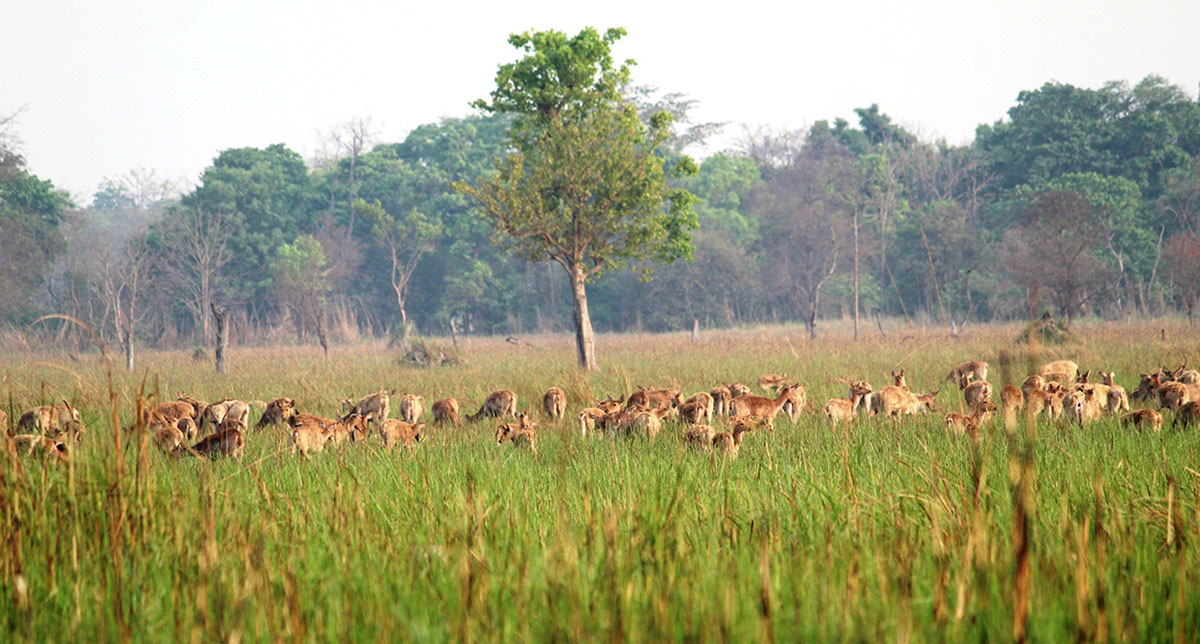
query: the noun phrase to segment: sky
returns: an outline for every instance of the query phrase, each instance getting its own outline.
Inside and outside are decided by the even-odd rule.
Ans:
[[[746,127],[800,128],[820,119],[854,118],[853,109],[878,103],[882,111],[927,139],[969,143],[977,125],[1003,119],[1019,93],[1053,81],[1095,88],[1110,80],[1137,81],[1153,72],[1195,95],[1200,78],[1200,1],[1184,0],[1134,2],[1104,0],[906,1],[658,3],[651,0],[595,2],[411,2],[216,0],[3,0],[0,4],[0,116],[24,107],[15,125],[30,171],[70,192],[80,205],[88,203],[100,182],[139,168],[192,185],[222,149],[284,143],[307,158],[318,149],[320,134],[349,119],[370,117],[381,141],[399,141],[417,125],[471,113],[470,101],[490,94],[498,65],[520,57],[506,41],[510,33],[553,28],[573,35],[585,26],[623,26],[629,34],[614,46],[615,58],[634,58],[633,82],[687,95],[697,101],[693,120],[730,123],[698,156],[736,146]]]

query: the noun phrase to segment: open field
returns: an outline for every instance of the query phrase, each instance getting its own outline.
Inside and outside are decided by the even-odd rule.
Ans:
[[[960,338],[918,331],[869,332],[857,346],[840,327],[810,343],[799,328],[706,332],[696,345],[686,336],[599,336],[600,373],[578,375],[567,337],[530,338],[531,347],[477,339],[464,348],[465,365],[434,369],[401,368],[381,343],[335,348],[327,362],[316,348],[233,348],[226,377],[183,352],[142,354],[143,373],[111,375],[102,365],[50,356],[6,355],[0,363],[9,414],[63,396],[81,409],[89,431],[70,469],[3,455],[0,462],[0,639],[7,641],[697,641],[1003,641],[1014,637],[1014,614],[1027,605],[1029,641],[1197,641],[1200,632],[1200,429],[1179,429],[1140,435],[1109,418],[1083,428],[1047,422],[1009,434],[994,420],[979,447],[946,433],[939,415],[902,421],[862,420],[849,431],[828,429],[819,413],[749,434],[736,461],[687,450],[672,426],[654,439],[579,438],[573,412],[597,397],[642,385],[679,384],[687,394],[734,380],[753,385],[761,373],[785,372],[805,385],[815,407],[847,392],[839,377],[863,378],[880,388],[893,368],[904,367],[913,391],[936,390],[943,411],[960,411],[959,391],[943,379],[951,366],[969,358],[992,362],[991,382],[1021,381],[1030,364],[1066,356],[1087,369],[1112,369],[1131,392],[1141,371],[1200,358],[1200,342],[1176,321],[1157,324],[1079,326],[1080,345],[1044,348],[1036,357],[1012,341],[1016,327],[974,327]],[[384,451],[377,440],[304,458],[286,452],[283,431],[249,432],[243,461],[173,460],[112,426],[132,424],[133,401],[146,373],[145,390],[170,400],[179,389],[205,399],[295,397],[300,410],[334,416],[338,399],[388,387],[434,399],[453,394],[469,414],[492,389],[512,388],[524,409],[538,410],[544,389],[558,384],[570,397],[567,419],[560,425],[540,421],[538,454],[496,445],[487,420],[456,429],[433,428],[417,449]],[[1011,373],[1002,374],[1000,351],[1011,352]]]

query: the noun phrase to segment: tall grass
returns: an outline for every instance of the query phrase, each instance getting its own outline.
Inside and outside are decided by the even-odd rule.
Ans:
[[[997,641],[1195,641],[1200,635],[1196,542],[1200,518],[1200,439],[1195,428],[1139,435],[1109,419],[1083,428],[1047,423],[1007,431],[993,422],[980,445],[946,435],[938,416],[895,423],[875,419],[833,432],[815,414],[748,437],[736,461],[690,452],[670,430],[652,440],[580,439],[571,421],[541,425],[538,455],[495,444],[487,423],[437,430],[414,451],[357,445],[303,459],[287,452],[283,433],[252,433],[242,462],[172,461],[148,447],[143,434],[127,433],[140,389],[164,399],[183,389],[202,398],[294,396],[302,410],[332,415],[340,398],[388,387],[436,398],[454,394],[468,413],[494,388],[513,388],[523,408],[537,408],[541,392],[554,383],[569,391],[571,407],[642,384],[677,383],[689,392],[784,370],[802,381],[817,406],[846,389],[837,377],[865,378],[880,386],[891,368],[903,366],[914,390],[937,389],[952,363],[1011,352],[1011,380],[1042,359],[1072,357],[1088,368],[1113,368],[1128,389],[1139,372],[1197,351],[1181,328],[1094,326],[1080,329],[1081,344],[1034,355],[1012,342],[1016,327],[981,328],[956,339],[910,330],[853,345],[839,329],[813,344],[796,328],[707,334],[694,346],[687,336],[601,336],[602,371],[585,377],[575,372],[566,338],[535,338],[530,347],[474,338],[463,350],[465,365],[425,370],[400,366],[379,344],[336,348],[327,362],[316,348],[234,350],[224,378],[184,353],[146,354],[144,372],[109,376],[102,365],[9,355],[3,384],[15,410],[63,395],[82,409],[90,430],[70,469],[5,455],[0,466],[0,626],[8,641],[412,640],[417,641]],[[947,409],[960,408],[956,390],[944,390],[937,399]]]

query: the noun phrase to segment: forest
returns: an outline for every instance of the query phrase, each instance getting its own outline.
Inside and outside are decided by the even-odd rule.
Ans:
[[[980,125],[967,146],[927,139],[895,122],[876,104],[854,110],[855,120],[821,120],[799,130],[743,127],[735,148],[711,153],[704,142],[731,124],[694,122],[695,102],[686,95],[627,83],[621,93],[648,124],[662,110],[674,116],[669,137],[656,152],[666,159],[695,155],[699,171],[669,180],[694,196],[690,257],[669,263],[643,261],[597,276],[588,286],[592,319],[600,332],[661,331],[768,323],[802,323],[815,338],[824,320],[850,318],[858,305],[865,324],[879,317],[947,327],[1051,314],[1068,323],[1085,316],[1110,319],[1194,313],[1200,282],[1200,104],[1177,86],[1153,74],[1137,82],[1113,81],[1093,90],[1053,81],[1019,93],[1004,118]],[[81,350],[97,344],[124,348],[131,364],[134,347],[189,348],[210,345],[214,326],[210,302],[230,308],[232,343],[327,343],[411,333],[446,336],[563,332],[571,328],[571,284],[553,262],[531,262],[497,244],[498,233],[472,200],[451,186],[490,175],[511,148],[512,114],[480,110],[418,126],[401,141],[380,141],[370,118],[354,118],[326,129],[319,153],[308,159],[284,145],[222,150],[192,186],[181,186],[143,168],[103,181],[88,206],[75,203],[22,158],[15,114],[0,122],[0,244],[0,317],[13,337]]]

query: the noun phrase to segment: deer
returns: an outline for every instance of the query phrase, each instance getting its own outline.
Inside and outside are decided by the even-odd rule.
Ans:
[[[1037,374],[1026,377],[1021,386],[1021,391],[1023,395],[1027,397],[1031,391],[1040,390],[1045,390],[1047,384],[1045,379],[1040,375],[1035,375]]]
[[[699,392],[694,394],[685,400],[685,405],[689,403],[696,403],[704,408],[704,415],[710,422],[716,412],[715,405],[715,398],[708,392]]]
[[[711,451],[713,444],[713,439],[716,434],[715,430],[710,425],[704,424],[692,424],[683,431],[682,436],[684,442],[686,446],[704,451]]]
[[[517,417],[517,395],[510,390],[497,390],[488,395],[481,407],[475,414],[468,416],[468,421],[473,422],[485,417],[499,417],[508,416]]]
[[[902,415],[915,415],[919,413],[926,414],[937,410],[935,399],[937,391],[926,394],[916,394],[906,389],[892,385],[884,388],[875,394],[871,402],[871,415],[882,414],[889,417],[896,418]]]
[[[1164,408],[1169,409],[1174,412],[1178,412],[1180,408],[1192,399],[1190,390],[1188,386],[1182,383],[1172,381],[1168,382],[1162,382],[1155,390],[1155,396],[1160,408]]]
[[[1076,362],[1069,360],[1055,360],[1042,365],[1040,373],[1047,381],[1054,381],[1069,387],[1074,383],[1079,372],[1079,368]]]
[[[954,382],[961,389],[965,388],[969,376],[980,380],[986,380],[988,369],[988,363],[985,361],[967,361],[952,368],[945,379],[948,382]]]
[[[424,399],[422,395],[406,394],[401,398],[399,406],[400,418],[404,421],[410,424],[415,424],[419,419],[423,412],[423,407]]]
[[[814,410],[811,404],[807,399],[805,389],[801,385],[796,385],[796,387],[789,395],[783,406],[782,410],[788,417],[791,422],[795,422],[801,409]]]
[[[907,389],[908,388],[903,368],[897,373],[895,370],[891,371],[891,377],[893,382],[893,386],[899,387]]]
[[[783,387],[775,399],[747,394],[734,398],[731,404],[731,415],[748,415],[764,419],[768,427],[773,429],[773,420],[793,392],[801,386],[797,384],[791,384]]]
[[[969,383],[962,390],[964,400],[969,407],[974,404],[985,400],[990,400],[992,393],[992,387],[990,383],[985,380],[977,380]]]
[[[514,448],[526,447],[536,454],[537,450],[536,443],[536,423],[529,422],[527,413],[521,412],[516,414],[517,422],[503,423],[496,427],[495,436],[497,444],[501,444],[510,440]]]
[[[209,403],[198,399],[184,392],[176,392],[176,401],[187,404],[191,407],[193,419],[196,423],[199,431],[203,431],[205,423],[205,413]]]
[[[732,432],[720,432],[713,435],[712,444],[714,451],[725,454],[730,458],[736,458],[744,435],[749,429],[742,425],[733,428]]]
[[[370,420],[368,416],[352,413],[340,419],[331,426],[322,427],[321,430],[331,443],[336,446],[340,446],[347,441],[358,442],[366,439]]]
[[[753,393],[748,386],[739,382],[737,383],[726,383],[725,386],[729,389],[733,399],[743,395],[749,395]]]
[[[382,389],[365,396],[354,402],[348,399],[339,400],[347,415],[354,413],[370,417],[377,426],[389,418],[390,412],[390,396],[394,395],[395,391],[391,389]]]
[[[1110,413],[1116,414],[1121,411],[1130,412],[1129,397],[1125,389],[1119,385],[1115,385],[1115,374],[1111,371],[1100,373],[1103,383],[1108,389],[1106,405]]]
[[[1026,414],[1036,419],[1044,410],[1048,417],[1053,419],[1064,413],[1064,402],[1066,391],[1057,383],[1046,383],[1046,389],[1038,389],[1027,392],[1025,398],[1026,402],[1025,407]]]
[[[636,413],[629,428],[630,433],[644,433],[650,438],[654,438],[661,430],[662,421],[667,418],[678,416],[678,410],[672,406],[665,408],[654,408]]]
[[[1101,400],[1095,389],[1088,388],[1084,389],[1076,389],[1067,394],[1064,406],[1069,418],[1082,425],[1099,419],[1102,413]]]
[[[711,410],[711,406],[707,405],[700,401],[687,400],[679,409],[679,416],[686,422],[690,424],[703,424],[712,422]]]
[[[1193,401],[1189,401],[1181,406],[1175,416],[1172,422],[1172,430],[1182,424],[1185,427],[1194,426],[1200,423],[1200,403]]]
[[[672,388],[654,389],[648,389],[642,388],[630,395],[626,403],[626,408],[637,407],[666,407],[673,406],[678,407],[684,403],[681,390]]]
[[[236,426],[228,426],[200,440],[186,452],[212,459],[228,456],[237,461],[241,460],[245,444],[244,432]]]
[[[25,411],[18,420],[17,429],[21,432],[46,434],[58,431],[69,421],[79,421],[79,412],[70,405],[66,400],[62,398],[62,405],[42,405]]]
[[[244,426],[249,415],[249,405],[243,401],[231,399],[224,399],[206,406],[203,413],[203,420],[215,427],[219,427],[228,418],[238,418]]]
[[[423,430],[427,423],[410,423],[397,419],[389,419],[378,425],[378,430],[385,448],[390,449],[398,443],[408,448],[414,448],[423,438]]]
[[[945,416],[945,423],[947,428],[960,435],[966,434],[977,441],[981,438],[981,428],[987,421],[993,413],[997,411],[997,407],[987,399],[971,406],[970,416],[956,413],[950,413]]]
[[[1016,422],[1017,413],[1025,406],[1025,395],[1022,390],[1013,385],[1006,385],[1002,388],[1000,396],[1002,404],[1004,423],[1009,426]]]
[[[432,411],[435,424],[448,424],[456,426],[460,424],[460,413],[458,401],[452,397],[449,397],[437,400],[432,404]]]
[[[316,424],[302,424],[293,428],[289,436],[288,444],[292,451],[306,457],[311,453],[323,451],[327,443],[331,442],[332,434],[326,432],[324,428]]]
[[[544,393],[542,401],[543,409],[547,417],[555,421],[563,419],[567,405],[567,396],[564,390],[558,387],[551,387]]]
[[[254,427],[260,430],[269,425],[273,427],[277,427],[287,421],[295,412],[295,401],[293,398],[281,397],[268,402],[262,414]]]
[[[1125,426],[1131,426],[1140,431],[1144,426],[1148,426],[1152,431],[1156,433],[1160,432],[1163,421],[1162,415],[1157,411],[1150,409],[1141,409],[1124,414],[1122,418],[1122,424]]]
[[[776,374],[772,373],[763,375],[758,378],[758,386],[762,389],[769,395],[773,394],[783,385],[787,378],[787,374]]]
[[[731,391],[727,385],[719,385],[711,390],[709,393],[713,401],[713,416],[727,416],[729,413],[729,406],[733,398]]]
[[[32,434],[19,434],[10,439],[6,438],[16,454],[22,456],[30,456],[37,455],[48,461],[58,464],[65,464],[69,462],[71,457],[71,451],[68,445],[55,439],[44,436]]]

